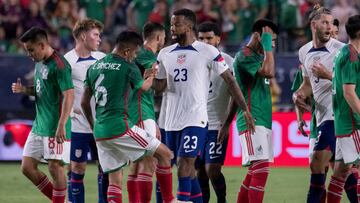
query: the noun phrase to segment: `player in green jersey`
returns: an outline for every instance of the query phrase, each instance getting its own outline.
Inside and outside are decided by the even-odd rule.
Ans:
[[[150,202],[152,194],[152,177],[155,170],[156,163],[153,157],[148,156],[140,161],[131,164],[127,182],[128,190],[129,202]],[[129,114],[131,121],[139,127],[145,130],[150,136],[157,137],[160,132],[155,122],[154,99],[154,91],[151,89],[147,91],[143,91],[138,89],[131,93],[129,105]],[[144,41],[143,46],[140,51],[135,60],[135,62],[145,79],[151,71],[152,67],[156,66],[156,53],[164,46],[165,40],[165,30],[163,26],[157,23],[148,22],[144,25],[142,34]]]
[[[73,103],[74,93],[70,66],[64,58],[54,51],[48,41],[46,31],[40,28],[34,27],[23,34],[20,39],[29,55],[36,63],[35,66],[34,86],[28,87],[22,85],[20,79],[15,83],[11,84],[13,93],[21,93],[35,96],[36,112],[36,116],[32,130],[28,137],[24,148],[22,164],[21,168],[23,173],[32,183],[36,185],[41,192],[54,202],[59,203],[65,201],[66,187],[66,180],[63,167],[64,153],[67,150],[64,142],[66,133],[66,126]],[[38,165],[41,159],[47,160],[49,172],[54,182],[51,182],[43,172],[38,169]]]
[[[275,66],[273,50],[278,32],[278,27],[272,22],[268,20],[262,19],[255,22],[252,29],[252,34],[250,42],[237,53],[234,62],[234,70],[237,81],[247,102],[249,109],[255,120],[255,132],[251,133],[247,131],[243,114],[241,110],[232,107],[228,117],[224,125],[225,129],[229,126],[237,110],[237,127],[239,132],[242,148],[242,164],[246,166],[250,166],[239,192],[237,202],[248,202],[250,198],[254,202],[262,202],[264,193],[265,186],[269,171],[269,163],[273,161],[272,138],[272,107],[270,89],[270,79],[274,77],[275,73]],[[220,134],[222,136],[224,128],[222,128]]]
[[[336,144],[336,148],[334,172],[329,187],[328,202],[340,202],[343,188],[345,181],[351,172],[352,166],[357,163],[360,158],[360,130],[359,132],[360,126],[360,90],[358,87],[360,84],[360,80],[359,76],[360,72],[360,57],[359,53],[360,47],[360,14],[349,18],[345,27],[350,40],[348,45],[345,45],[341,50],[335,60],[335,65],[334,69],[332,90],[333,94],[333,108],[335,120],[335,134],[337,138]],[[357,193],[358,200],[360,196],[358,188]]]
[[[130,161],[136,161],[149,154],[154,156],[157,160],[161,172],[156,174],[159,182],[164,202],[168,203],[174,201],[174,197],[172,193],[172,177],[170,165],[170,161],[173,155],[170,150],[157,139],[132,123],[128,116],[128,99],[129,91],[140,89],[144,91],[150,90],[156,71],[155,67],[152,69],[148,78],[144,81],[138,68],[133,62],[142,44],[142,38],[135,32],[126,31],[119,34],[114,51],[98,61],[88,69],[85,84],[85,88],[82,101],[82,107],[85,115],[94,133],[98,150],[100,164],[104,172],[109,174],[108,201],[116,203],[121,202],[121,196],[122,172],[120,169]],[[96,104],[96,119],[94,124],[90,104],[91,96],[94,96]]]

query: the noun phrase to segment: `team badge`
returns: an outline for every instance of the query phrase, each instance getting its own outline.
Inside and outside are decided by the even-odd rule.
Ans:
[[[178,55],[177,59],[177,63],[179,64],[183,64],[186,60],[186,54],[182,54]]]
[[[75,152],[75,156],[78,158],[80,158],[82,154],[82,150],[80,149],[76,149]]]
[[[43,66],[40,71],[41,72],[41,76],[43,80],[44,78],[46,80],[48,77],[48,68],[47,70],[46,66]]]

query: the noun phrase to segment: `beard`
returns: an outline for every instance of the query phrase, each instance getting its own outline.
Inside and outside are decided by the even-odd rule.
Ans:
[[[186,40],[186,34],[185,32],[180,34],[175,34],[171,36],[171,39],[172,43],[178,43]]]
[[[331,37],[330,33],[331,34],[329,31],[322,32],[318,30],[317,31],[316,36],[319,40],[321,43],[325,43],[329,41]]]

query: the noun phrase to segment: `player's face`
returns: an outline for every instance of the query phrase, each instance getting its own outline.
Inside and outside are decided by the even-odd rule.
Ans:
[[[133,62],[135,58],[136,58],[138,53],[140,50],[140,46],[131,46],[131,47],[126,49],[125,52],[125,57],[128,62]]]
[[[186,20],[184,16],[177,16],[173,15],[171,19],[171,29],[170,27],[171,33],[171,37],[174,42],[178,42],[183,41],[186,39],[186,32],[191,31],[191,27],[189,22]]]
[[[95,28],[90,30],[84,34],[84,43],[88,50],[89,49],[91,51],[95,51],[97,50],[99,46],[101,41],[100,37],[100,33],[99,29]]]
[[[339,29],[337,26],[333,25],[333,28],[331,33],[331,37],[335,39],[338,39]]]
[[[45,46],[43,42],[26,42],[25,44],[24,42],[24,47],[27,52],[29,57],[31,57],[33,61],[38,62],[43,60],[45,56]]]
[[[158,40],[158,44],[157,51],[159,51],[164,47],[165,41],[166,36],[165,31],[161,31],[161,33],[160,31],[157,38]]]
[[[218,46],[220,42],[220,37],[215,35],[213,31],[209,32],[200,32],[198,33],[198,37],[199,41],[201,41],[205,43],[209,44],[215,47],[219,47]]]
[[[315,34],[317,38],[320,42],[325,43],[330,40],[333,27],[333,17],[330,15],[328,15],[322,14],[319,19],[314,21],[315,30]]]

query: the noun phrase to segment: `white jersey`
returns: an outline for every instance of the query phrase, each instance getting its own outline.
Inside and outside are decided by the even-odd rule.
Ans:
[[[312,41],[306,44],[300,48],[299,53],[299,60],[303,67],[303,76],[308,77],[310,81],[315,102],[315,110],[317,126],[319,126],[323,121],[330,120],[334,120],[333,114],[332,101],[332,81],[325,79],[320,79],[313,74],[312,69],[313,65],[319,63],[323,64],[328,71],[333,71],[334,61],[335,57],[344,45],[343,43],[332,38],[325,44],[325,47],[318,48],[314,48]]]
[[[158,56],[159,69],[157,77],[159,79],[167,79],[167,99],[166,108],[165,131],[178,131],[190,126],[201,127],[206,127],[208,122],[207,107],[207,101],[210,82],[210,70],[216,75],[220,75],[229,68],[228,67],[220,53],[215,47],[195,40],[193,44],[185,47],[181,47],[177,44],[172,45],[162,49]]]
[[[209,122],[208,120],[208,129],[211,130],[219,130],[220,128],[221,123],[226,119],[227,113],[227,108],[229,104],[230,98],[231,96],[226,84],[222,77],[212,73],[211,71],[210,81],[211,79],[208,98],[207,109]],[[230,56],[227,54],[223,52],[221,52],[221,54],[224,58],[230,69],[232,73],[233,71],[233,65],[234,59]]]
[[[72,78],[74,86],[74,99],[73,110],[71,114],[71,131],[79,133],[92,133],[90,127],[81,107],[81,100],[84,90],[84,82],[88,68],[98,60],[104,57],[105,55],[104,53],[96,51],[97,52],[91,52],[91,56],[87,58],[80,58],[76,52],[74,48],[64,55],[65,58],[69,63],[72,69]],[[95,105],[94,98],[91,101],[91,106],[93,111],[93,115],[95,115],[94,111]]]
[[[166,91],[165,91],[162,96],[162,100],[160,110],[158,121],[158,125],[160,129],[165,129],[166,110],[167,98],[166,93],[167,95]]]

